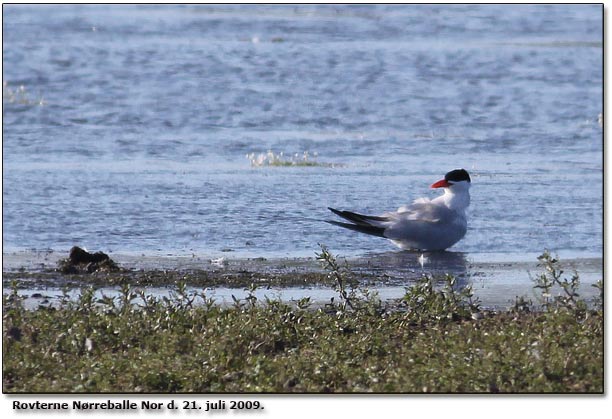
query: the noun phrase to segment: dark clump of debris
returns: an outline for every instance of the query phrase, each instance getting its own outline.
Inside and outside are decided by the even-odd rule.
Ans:
[[[106,254],[102,252],[90,253],[80,247],[74,246],[70,251],[68,258],[58,261],[58,270],[65,274],[75,274],[101,272],[116,272],[122,269]]]

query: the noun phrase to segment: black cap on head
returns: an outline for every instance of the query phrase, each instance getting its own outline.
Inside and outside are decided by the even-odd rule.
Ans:
[[[449,172],[445,174],[445,180],[448,182],[452,182],[467,181],[471,183],[471,180],[469,175],[467,171],[463,169],[456,169]]]

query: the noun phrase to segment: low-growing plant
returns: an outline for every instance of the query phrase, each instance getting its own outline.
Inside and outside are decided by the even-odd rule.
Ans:
[[[448,274],[443,277],[443,286],[436,289],[434,276],[425,276],[415,284],[407,289],[405,294],[402,300],[406,307],[406,319],[411,322],[421,324],[433,321],[454,321],[470,319],[476,313],[480,312],[480,301],[474,297],[471,285],[457,287],[456,277]]]
[[[347,306],[354,309],[352,301],[356,298],[355,291],[356,281],[353,277],[351,272],[346,263],[342,266],[339,265],[335,256],[331,254],[325,245],[320,244],[321,252],[316,254],[316,258],[327,272],[328,277],[333,285],[334,289],[338,292],[341,303],[341,308],[345,310]]]
[[[93,288],[83,288],[79,297],[62,299],[55,307],[26,310],[16,287],[3,298],[3,390],[8,393],[67,392],[186,392],[209,393],[275,392],[394,392],[489,393],[493,392],[598,393],[603,392],[603,313],[600,305],[585,309],[572,287],[578,283],[570,279],[561,299],[549,298],[547,307],[539,308],[519,299],[512,310],[479,316],[482,310],[470,287],[460,285],[451,275],[438,279],[427,276],[408,289],[399,304],[382,304],[377,296],[359,288],[357,278],[324,247],[319,257],[326,266],[339,300],[321,308],[307,298],[290,303],[268,298],[257,300],[255,286],[248,287],[246,299],[236,299],[234,304],[220,306],[202,292],[190,291],[185,284],[177,283],[168,297],[154,298],[124,284],[118,297],[94,297]],[[535,289],[553,292],[548,282],[563,281],[555,261],[543,259],[548,278],[539,278]]]
[[[552,256],[548,250],[538,257],[539,262],[538,266],[542,267],[545,270],[534,279],[535,283],[534,288],[542,291],[538,297],[542,306],[548,311],[556,311],[563,309],[574,311],[578,313],[583,313],[587,308],[586,301],[582,300],[578,292],[580,285],[579,273],[575,272],[569,279],[563,276],[564,272],[560,265],[558,258]]]
[[[336,258],[328,249],[325,245],[319,244],[321,252],[316,254],[316,258],[327,272],[327,276],[334,289],[338,294],[340,304],[336,306],[333,298],[328,305],[331,308],[338,308],[342,313],[348,309],[362,314],[366,312],[373,314],[379,314],[383,312],[382,303],[377,293],[369,290],[363,287],[359,287],[359,282],[345,260],[343,265],[339,264]]]
[[[594,305],[597,310],[603,310],[604,291],[603,280],[599,280],[594,284],[592,284],[592,287],[596,288],[598,290],[598,294],[594,297],[593,302]]]

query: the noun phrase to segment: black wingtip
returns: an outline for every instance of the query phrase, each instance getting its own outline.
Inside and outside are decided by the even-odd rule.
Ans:
[[[386,229],[380,227],[352,224],[334,221],[326,221],[327,223],[338,226],[358,232],[380,237],[384,237],[384,230]]]
[[[328,207],[328,209],[332,212],[337,215],[342,216],[343,212],[339,210],[335,209],[331,207]]]
[[[366,226],[371,226],[371,221],[389,221],[388,217],[380,216],[372,216],[361,214],[356,213],[349,211],[342,211],[329,207],[327,208],[335,214],[356,224]]]

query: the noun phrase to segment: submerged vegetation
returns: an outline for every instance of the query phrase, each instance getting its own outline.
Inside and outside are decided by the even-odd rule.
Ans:
[[[35,106],[33,105],[43,106],[45,103],[44,99],[41,97],[37,99],[33,99],[23,84],[16,88],[10,87],[7,81],[3,81],[3,102],[22,105]]]
[[[66,297],[58,307],[25,310],[16,291],[4,297],[3,328],[3,391],[12,393],[29,392],[442,392],[480,393],[521,392],[601,393],[603,389],[603,317],[601,297],[592,303],[581,300],[578,295],[579,276],[565,279],[556,259],[546,253],[539,258],[544,272],[533,280],[541,298],[534,302],[518,298],[512,308],[503,312],[487,312],[473,296],[470,287],[459,287],[452,276],[441,278],[424,277],[396,302],[382,302],[376,294],[360,287],[347,265],[343,265],[323,246],[318,258],[326,268],[328,281],[338,293],[326,306],[313,307],[309,298],[289,303],[276,300],[258,300],[251,285],[246,299],[235,299],[231,306],[218,305],[203,292],[188,292],[185,284],[179,284],[170,298],[154,298],[123,284],[121,297],[95,299],[93,289],[84,289],[78,301]]]
[[[316,166],[321,167],[334,167],[339,165],[327,163],[316,162],[317,153],[311,154],[307,151],[301,153],[296,153],[293,155],[285,156],[283,152],[275,153],[271,150],[266,153],[250,153],[245,156],[250,160],[252,167],[272,166],[275,167],[291,166],[304,167]]]

